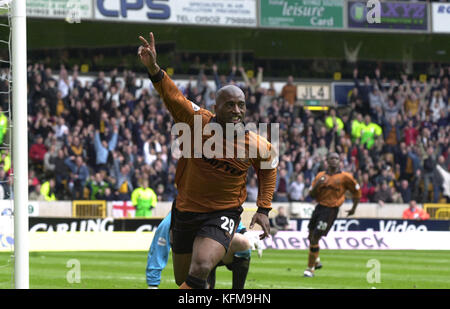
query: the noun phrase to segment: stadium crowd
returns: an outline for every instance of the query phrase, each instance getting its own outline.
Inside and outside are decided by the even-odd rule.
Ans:
[[[267,88],[262,86],[264,70],[258,67],[256,77],[248,78],[245,69],[233,66],[229,72],[219,72],[216,65],[207,68],[202,65],[197,76],[192,76],[187,86],[179,86],[186,97],[199,106],[212,110],[214,106],[215,89],[229,83],[238,84],[246,93],[247,113],[246,122],[261,123],[280,123],[280,161],[274,202],[309,201],[308,192],[312,179],[326,164],[324,158],[329,151],[337,151],[341,157],[341,169],[354,174],[362,188],[362,202],[388,203],[435,202],[445,199],[442,188],[443,179],[438,169],[449,170],[450,158],[448,151],[450,131],[448,109],[450,68],[442,68],[438,74],[423,83],[402,74],[398,80],[386,80],[378,68],[371,77],[358,75],[358,69],[354,70],[354,87],[348,96],[348,104],[327,111],[313,112],[297,104],[294,78],[289,76],[281,91],[276,91],[272,81]],[[29,200],[59,200],[82,199],[129,200],[132,192],[146,178],[158,196],[158,200],[172,201],[178,193],[174,184],[176,160],[171,151],[173,120],[154,89],[142,87],[142,80],[133,72],[125,70],[120,75],[117,69],[110,72],[108,77],[101,71],[92,83],[80,81],[78,67],[74,66],[69,72],[62,64],[57,76],[49,67],[38,63],[28,67]],[[8,150],[3,149],[1,157],[0,179],[5,198],[10,197],[10,179],[11,167]],[[257,176],[250,171],[247,184],[248,201],[255,201],[257,196]],[[7,113],[7,97],[2,95],[0,104],[3,115]],[[3,129],[3,121],[0,116],[0,137],[7,136]],[[208,80],[214,80],[216,88],[210,86]]]

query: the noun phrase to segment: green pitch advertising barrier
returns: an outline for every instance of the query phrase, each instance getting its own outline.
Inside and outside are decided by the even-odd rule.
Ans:
[[[344,0],[261,0],[260,5],[260,27],[288,28],[317,28],[342,29],[344,26],[343,18],[344,8]]]

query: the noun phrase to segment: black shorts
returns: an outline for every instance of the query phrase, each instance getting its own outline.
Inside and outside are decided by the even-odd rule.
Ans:
[[[224,246],[227,251],[237,227],[240,221],[240,216],[243,210],[241,206],[231,209],[207,213],[183,212],[176,209],[174,201],[172,208],[171,227],[171,244],[173,252],[179,254],[192,253],[194,239],[198,236],[214,239],[215,240]]]
[[[308,227],[310,233],[320,236],[326,236],[331,228],[334,222],[337,217],[339,211],[339,207],[328,207],[318,204],[315,208],[312,214]]]

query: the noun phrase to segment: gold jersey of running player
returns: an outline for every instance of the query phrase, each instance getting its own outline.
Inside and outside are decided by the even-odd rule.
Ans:
[[[230,157],[226,155],[215,157],[195,154],[196,148],[196,137],[193,136],[200,133],[192,130],[191,139],[191,154],[190,158],[182,157],[178,161],[175,178],[178,191],[176,206],[180,211],[199,212],[210,212],[239,207],[245,202],[247,195],[246,189],[247,171],[252,165],[258,177],[258,191],[257,206],[270,209],[276,181],[276,170],[278,159],[271,144],[264,138],[251,131],[246,131],[244,135],[244,143],[240,143],[238,138],[232,139],[234,156]],[[214,122],[215,115],[205,109],[199,107],[185,97],[165,72],[163,78],[159,81],[153,83],[155,88],[161,96],[167,108],[173,117],[176,123],[183,123],[193,130],[195,125],[194,120],[201,120],[202,131],[208,123]],[[203,146],[211,135],[201,133],[200,142]],[[224,153],[230,146],[230,139],[223,138],[223,145]],[[258,152],[256,156],[248,156],[251,149],[263,150]],[[241,147],[244,147],[245,157],[238,156]],[[264,163],[270,168],[260,168]]]
[[[326,177],[324,182],[321,186],[316,195],[316,201],[321,205],[329,207],[340,207],[344,203],[345,199],[345,194],[347,190],[351,192],[353,198],[361,198],[361,193],[360,186],[354,178],[350,173],[341,171],[332,175],[327,174],[325,171],[320,171],[317,175],[314,180],[312,186],[323,177]]]

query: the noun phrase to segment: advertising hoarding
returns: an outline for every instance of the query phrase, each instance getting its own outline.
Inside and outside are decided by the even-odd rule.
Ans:
[[[138,0],[134,1],[98,0],[95,3],[95,19],[105,21],[113,21],[151,23],[164,23],[194,25],[228,26],[233,27],[257,27],[256,10],[256,0],[225,0],[221,1],[199,0],[170,0],[162,2]]]
[[[260,26],[265,27],[288,28],[334,28],[339,29],[344,27],[343,17],[344,7],[344,0],[260,0]]]
[[[428,20],[428,7],[427,3],[411,2],[381,2],[380,13],[380,23],[368,23],[367,13],[371,9],[367,7],[367,1],[349,1],[347,5],[347,10],[348,28],[357,28],[393,30],[403,30],[408,31],[412,30],[419,31],[427,31],[429,23]]]
[[[441,3],[432,3],[432,31],[438,33],[450,33],[450,4],[448,3],[443,3],[439,2]]]
[[[72,19],[76,18],[83,19],[92,19],[93,15],[92,0],[26,0],[27,17],[51,18],[62,19]]]

